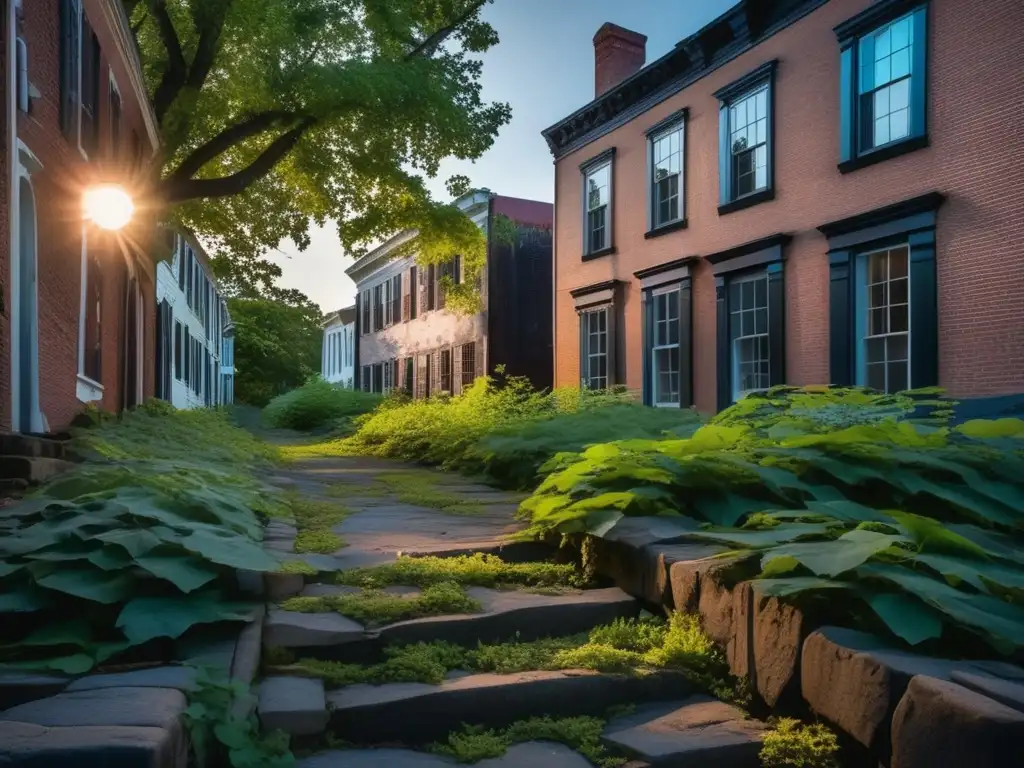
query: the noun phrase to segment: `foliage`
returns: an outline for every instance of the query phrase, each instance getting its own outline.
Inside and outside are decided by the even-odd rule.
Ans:
[[[479,602],[468,596],[460,585],[450,582],[435,584],[425,588],[418,594],[398,595],[379,590],[364,589],[358,592],[324,596],[302,596],[289,598],[280,604],[284,610],[308,613],[338,612],[368,626],[378,626],[425,616],[481,612],[482,608]]]
[[[405,471],[401,472],[381,473],[377,480],[403,503],[434,509],[451,514],[470,515],[486,512],[484,505],[480,502],[462,497],[456,492],[443,489],[446,482],[444,476],[436,472]]]
[[[208,668],[198,668],[195,689],[188,693],[188,706],[183,714],[197,768],[224,763],[216,758],[226,754],[227,764],[234,768],[288,768],[294,764],[294,757],[289,750],[289,737],[282,731],[262,733],[254,712],[255,697],[244,684],[212,676]]]
[[[0,530],[0,611],[9,630],[0,660],[14,668],[51,669],[76,675],[136,647],[164,638],[176,639],[196,624],[249,619],[253,606],[235,598],[235,569],[272,570],[279,563],[261,547],[262,526],[257,512],[270,512],[280,503],[252,478],[251,470],[274,453],[247,433],[231,425],[222,411],[183,411],[154,416],[159,410],[148,405],[118,420],[105,421],[75,438],[73,450],[90,460],[50,481],[29,498],[6,507]],[[133,653],[160,653],[157,647]]]
[[[481,100],[481,55],[497,42],[497,32],[479,17],[488,0],[362,0],[340,3],[329,0],[122,0],[132,20],[163,142],[164,168],[153,195],[171,208],[168,217],[198,233],[211,248],[219,276],[239,291],[251,295],[272,284],[281,270],[261,256],[289,237],[303,250],[309,245],[309,222],[337,221],[344,250],[359,257],[362,248],[404,230],[417,229],[423,257],[437,264],[483,239],[476,227],[456,209],[433,202],[422,177],[435,177],[444,158],[477,159],[490,147],[499,128],[510,120],[509,106]],[[447,187],[453,197],[462,193],[469,180],[455,176]]]
[[[508,488],[533,488],[538,476],[556,468],[566,452],[577,452],[592,443],[619,437],[656,438],[669,434],[679,437],[689,435],[700,421],[691,411],[672,412],[648,409],[630,401],[628,394],[620,392],[586,392],[573,387],[547,392],[536,392],[524,378],[512,377],[497,379],[482,377],[460,395],[402,402],[389,401],[359,423],[356,433],[348,439],[286,449],[286,454],[293,457],[358,453],[403,459],[487,477],[493,483]]]
[[[627,440],[593,446],[547,478],[521,508],[536,532],[607,534],[625,515],[685,516],[701,523],[688,537],[758,552],[764,572],[758,586],[767,594],[791,598],[825,589],[840,590],[895,636],[912,645],[935,640],[980,642],[1007,654],[1024,643],[1024,558],[1020,555],[1024,500],[1024,422],[1008,419],[948,426],[951,404],[930,391],[889,396],[858,389],[824,388],[809,391],[786,387],[747,397],[684,440]]]
[[[495,587],[521,586],[526,587],[561,587],[582,586],[579,573],[572,565],[541,562],[509,563],[492,554],[474,553],[474,554],[449,557],[402,557],[389,564],[364,568],[349,569],[337,572],[334,577],[335,583],[368,588],[377,588],[393,585],[409,585],[424,588],[437,584],[451,582],[466,586]]]
[[[347,421],[357,416],[373,411],[381,403],[381,396],[339,386],[316,376],[297,388],[275,397],[263,411],[264,418],[273,427],[308,431],[337,424],[341,419]]]
[[[340,524],[351,512],[339,503],[315,500],[296,493],[289,493],[286,498],[298,532],[292,550],[297,553],[311,553],[332,554],[346,545],[343,539],[332,531],[333,526]]]
[[[465,726],[462,731],[450,734],[446,743],[433,745],[431,751],[454,758],[458,763],[474,763],[487,758],[499,757],[510,747],[519,743],[534,741],[546,741],[562,743],[574,749],[600,768],[616,768],[626,763],[625,759],[610,755],[601,742],[601,736],[606,723],[603,719],[583,716],[564,718],[553,718],[545,716],[515,722],[502,731],[488,730],[478,726]]]
[[[821,724],[804,725],[792,718],[780,718],[772,723],[772,728],[765,733],[762,748],[759,755],[763,768],[838,768],[837,752],[839,748],[836,736],[825,726]]]
[[[235,397],[237,401],[263,407],[274,397],[301,385],[309,379],[319,367],[322,349],[322,333],[319,309],[303,297],[301,301],[291,302],[268,298],[237,298],[229,300],[229,309],[235,329]]]

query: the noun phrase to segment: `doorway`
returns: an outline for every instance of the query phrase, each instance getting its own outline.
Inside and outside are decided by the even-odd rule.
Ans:
[[[37,218],[34,191],[28,177],[20,175],[18,187],[18,250],[16,266],[14,321],[12,332],[12,364],[14,376],[14,405],[11,427],[17,432],[42,432],[42,426],[39,409],[38,322],[38,257]]]

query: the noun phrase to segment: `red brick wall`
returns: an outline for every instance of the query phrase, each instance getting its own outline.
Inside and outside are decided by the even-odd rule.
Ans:
[[[625,297],[626,385],[639,390],[641,379],[640,295],[633,271],[685,256],[712,253],[779,232],[794,233],[785,268],[787,381],[794,384],[820,383],[828,380],[828,270],[826,241],[816,226],[935,190],[948,196],[937,218],[937,265],[939,286],[940,384],[959,397],[1024,391],[1024,210],[1020,196],[1024,183],[1024,164],[1015,161],[1024,149],[1017,113],[1024,98],[1024,69],[1018,32],[1024,28],[1024,2],[995,0],[972,4],[969,15],[960,0],[932,0],[930,5],[929,118],[930,147],[841,176],[837,169],[839,138],[839,50],[832,28],[870,5],[870,0],[834,0],[628,124],[559,160],[556,166],[556,385],[574,385],[578,380],[578,326],[570,289],[613,278],[631,282]],[[778,58],[775,99],[775,200],[719,217],[718,206],[718,104],[712,93],[767,61]],[[690,108],[687,135],[687,229],[645,241],[646,160],[645,129],[684,106]],[[614,146],[614,255],[582,263],[581,161]],[[699,263],[693,273],[695,403],[703,411],[715,410],[716,332],[714,284],[708,264]]]
[[[19,114],[18,134],[44,166],[32,179],[37,203],[38,237],[40,407],[53,430],[63,428],[83,406],[76,394],[81,298],[80,193],[97,168],[84,162],[81,153],[61,134],[59,119],[59,0],[35,0],[24,4],[24,33],[29,49],[29,79],[42,95],[33,102],[31,114]],[[124,369],[122,356],[128,268],[122,243],[108,238],[89,252],[99,253],[103,277],[102,346],[103,408],[115,411],[122,402]],[[141,104],[135,97],[128,74],[130,64],[119,57],[114,31],[106,24],[103,6],[112,0],[84,0],[84,9],[101,46],[99,113],[100,144],[96,163],[108,161],[110,145],[108,82],[112,72],[122,98],[122,153],[128,157],[133,130],[149,148]],[[153,393],[153,351],[155,339],[154,278],[140,271],[140,282],[146,304],[144,395]]]
[[[515,222],[529,226],[551,229],[553,222],[553,206],[549,203],[519,198],[498,195],[493,198],[493,214],[498,215],[503,215]]]

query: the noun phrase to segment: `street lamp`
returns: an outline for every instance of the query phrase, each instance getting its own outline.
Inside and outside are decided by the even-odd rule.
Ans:
[[[102,229],[116,231],[123,229],[131,221],[135,208],[133,199],[122,187],[115,184],[105,184],[87,188],[83,196],[83,206],[85,217]]]

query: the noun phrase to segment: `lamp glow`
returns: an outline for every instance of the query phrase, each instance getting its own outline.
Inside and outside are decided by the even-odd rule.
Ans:
[[[85,217],[103,229],[115,231],[123,228],[129,223],[134,213],[134,204],[130,195],[122,188],[116,185],[102,185],[86,189],[83,198],[83,205]]]

